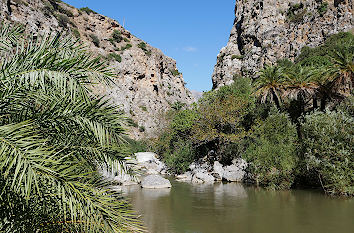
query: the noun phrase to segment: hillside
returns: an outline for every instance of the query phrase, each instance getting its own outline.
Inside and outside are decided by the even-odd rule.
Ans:
[[[96,88],[96,92],[108,95],[114,103],[121,106],[128,116],[132,118],[135,123],[131,131],[131,136],[137,138],[143,136],[153,136],[163,124],[160,123],[161,116],[174,102],[193,103],[192,93],[185,87],[183,76],[177,69],[175,60],[166,56],[158,49],[151,46],[133,35],[114,20],[97,13],[87,8],[77,9],[58,0],[0,0],[0,7],[1,11],[0,16],[1,20],[9,21],[23,24],[28,32],[41,34],[64,30],[70,30],[75,36],[80,38],[88,47],[90,51],[105,58],[116,72],[118,76],[111,87],[100,86]]]
[[[234,75],[249,75],[254,77],[259,70],[266,64],[275,64],[278,60],[287,58],[293,60],[300,54],[301,50],[304,46],[314,47],[319,45],[324,42],[326,38],[333,34],[344,31],[349,31],[353,29],[353,20],[352,16],[353,6],[352,0],[285,0],[237,0],[235,10],[235,19],[228,43],[219,53],[212,78],[214,89],[232,82]]]

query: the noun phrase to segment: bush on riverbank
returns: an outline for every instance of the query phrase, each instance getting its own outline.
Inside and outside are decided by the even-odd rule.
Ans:
[[[242,157],[247,158],[255,182],[263,186],[279,189],[289,189],[293,184],[295,179],[303,184],[315,185],[319,186],[321,182],[325,192],[333,194],[353,195],[353,153],[352,149],[353,145],[353,96],[351,92],[353,88],[354,36],[350,33],[339,33],[328,38],[324,44],[316,48],[304,48],[294,63],[288,60],[279,61],[276,66],[265,66],[254,80],[243,77],[236,77],[234,83],[206,93],[190,111],[193,112],[194,118],[190,121],[186,115],[177,113],[178,118],[170,120],[177,126],[167,128],[168,132],[157,141],[164,145],[169,145],[169,151],[160,146],[159,150],[174,172],[183,172],[190,162],[195,161],[207,155],[207,161],[218,161],[225,165],[230,163],[233,158]],[[184,127],[188,128],[179,139],[184,141],[182,142],[171,136]],[[188,147],[188,153],[194,151],[195,155],[181,156],[178,151],[183,151],[184,146]],[[175,169],[179,164],[183,164],[183,169]]]
[[[354,118],[340,111],[334,112],[316,112],[305,117],[305,121],[302,125],[302,134],[303,138],[302,143],[305,152],[304,157],[307,167],[316,177],[322,186],[325,192],[331,194],[354,195],[354,124]]]
[[[296,151],[296,142],[297,138],[296,131],[296,127],[292,124],[288,114],[278,112],[277,110],[273,110],[267,119],[261,122],[261,123],[254,127],[254,132],[252,135],[253,141],[249,146],[245,154],[246,159],[250,162],[251,166],[250,167],[252,173],[257,183],[274,189],[289,189],[293,183],[295,177],[294,172],[298,159]]]

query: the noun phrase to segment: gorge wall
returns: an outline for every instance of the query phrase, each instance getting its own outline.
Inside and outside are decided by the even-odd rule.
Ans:
[[[114,85],[108,87],[101,85],[94,88],[96,92],[108,95],[115,104],[119,105],[136,124],[131,129],[131,136],[137,138],[143,136],[153,136],[163,124],[161,120],[163,115],[175,102],[190,103],[194,100],[190,91],[186,88],[182,74],[178,72],[175,60],[166,56],[158,49],[151,46],[133,35],[114,20],[92,11],[88,8],[79,10],[59,0],[0,0],[0,20],[23,24],[28,32],[36,33],[50,33],[54,31],[68,30],[81,39],[95,55],[99,55],[106,59],[119,77],[114,80]]]
[[[213,89],[232,83],[233,79],[235,75],[248,75],[255,77],[258,71],[266,64],[275,64],[278,60],[286,58],[293,60],[301,52],[301,48],[305,46],[313,47],[323,43],[326,38],[331,35],[343,31],[353,31],[353,0],[237,0],[235,10],[235,19],[234,23],[227,46],[222,48],[218,56],[212,77],[213,85]]]

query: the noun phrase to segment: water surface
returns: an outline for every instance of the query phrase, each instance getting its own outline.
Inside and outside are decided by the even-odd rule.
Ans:
[[[172,180],[173,189],[157,190],[142,189],[136,186],[126,188],[125,193],[131,201],[135,210],[142,215],[149,232],[156,233],[237,233],[332,233],[349,233],[354,232],[354,200],[333,198],[327,196],[318,191],[304,190],[278,191],[270,191],[254,187],[250,187],[235,183],[199,184],[180,183]]]

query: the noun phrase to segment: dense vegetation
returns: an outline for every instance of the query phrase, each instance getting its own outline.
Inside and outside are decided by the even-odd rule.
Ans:
[[[69,36],[60,35],[37,37],[24,34],[21,27],[12,27],[2,24],[0,30],[1,71],[0,76],[0,201],[0,232],[139,232],[140,226],[126,201],[117,193],[106,188],[107,184],[98,173],[98,166],[110,166],[118,162],[123,164],[127,149],[123,141],[125,119],[121,111],[104,100],[94,95],[90,88],[98,82],[109,84],[113,74],[98,58],[92,58],[81,44]]]
[[[171,123],[155,143],[155,150],[162,156],[173,172],[180,173],[186,171],[190,163],[206,156],[211,161],[217,160],[225,164],[230,164],[233,158],[242,157],[250,163],[249,171],[255,183],[274,189],[287,189],[298,184],[322,187],[325,192],[331,194],[354,195],[354,162],[353,107],[354,37],[351,33],[339,33],[328,38],[324,44],[316,48],[305,47],[295,61],[281,60],[274,66],[265,66],[256,77],[235,77],[233,84],[205,93],[198,103],[189,108],[184,107],[172,109],[168,116]]]

